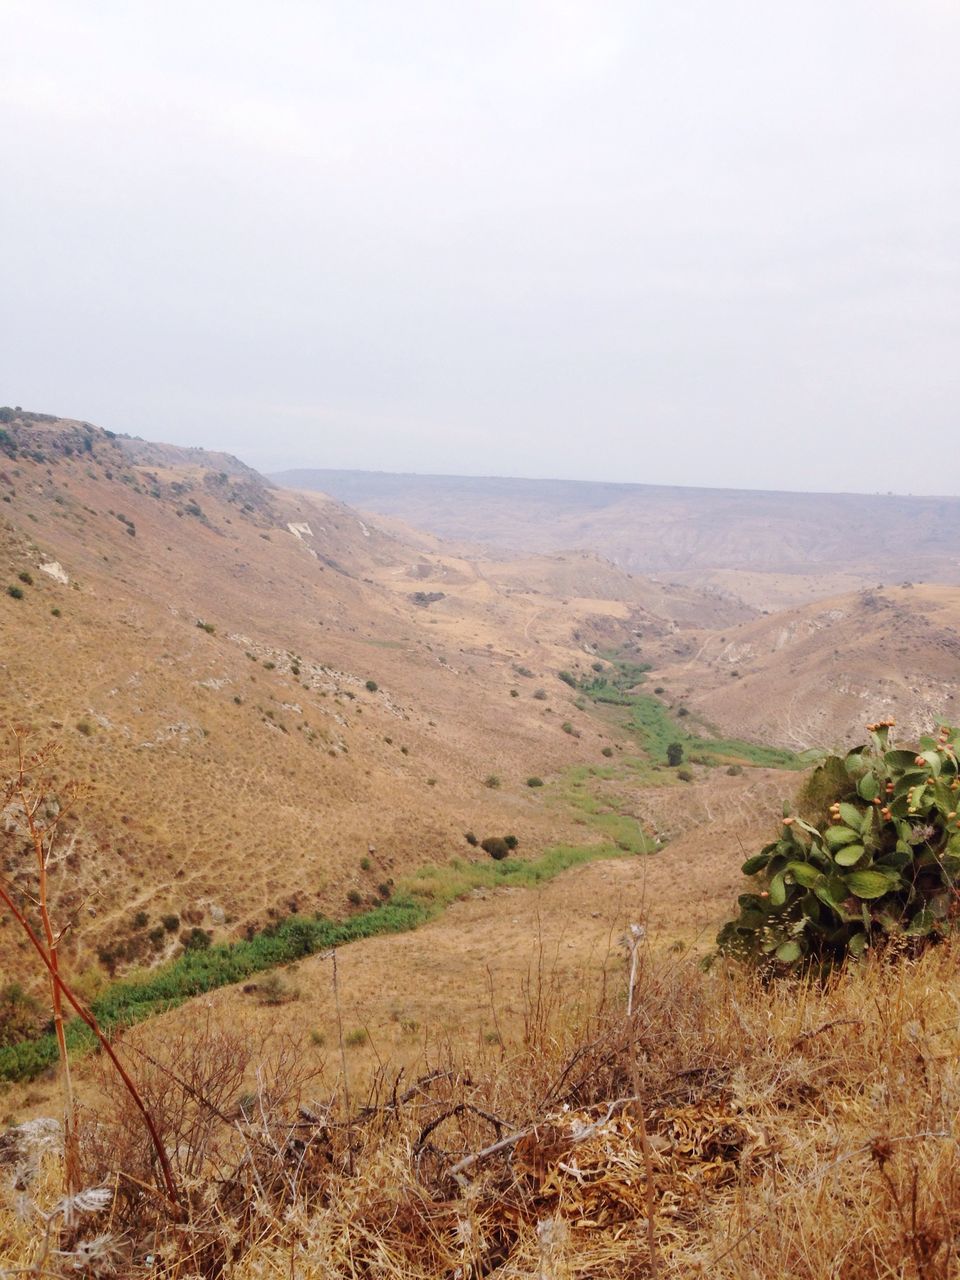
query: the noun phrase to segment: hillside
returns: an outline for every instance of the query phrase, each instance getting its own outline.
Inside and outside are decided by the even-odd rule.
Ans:
[[[574,548],[592,550],[632,573],[679,574],[700,584],[708,574],[715,588],[757,602],[754,595],[738,590],[736,573],[786,576],[775,590],[790,603],[800,603],[811,586],[810,576],[837,575],[833,591],[901,579],[960,582],[960,499],[723,490],[590,482],[396,474],[357,471],[299,470],[277,474],[275,481],[291,488],[322,491],[361,509],[398,518],[443,537],[510,551],[549,553]]]
[[[298,909],[343,915],[377,902],[404,870],[464,851],[463,831],[513,831],[531,852],[574,832],[569,818],[548,810],[524,781],[597,756],[603,727],[576,736],[560,732],[561,722],[585,723],[571,690],[555,677],[577,650],[577,623],[621,642],[634,607],[614,601],[550,601],[542,627],[531,628],[535,606],[466,563],[433,559],[426,579],[423,554],[332,500],[278,492],[238,460],[116,437],[83,423],[27,415],[5,424],[0,457],[0,720],[5,725],[4,759],[11,762],[9,724],[25,724],[34,747],[52,737],[62,743],[60,774],[95,783],[72,829],[68,904],[85,903],[74,963],[120,967],[170,954],[177,936],[158,936],[161,916],[230,937]],[[417,595],[435,576],[442,577],[442,598],[425,602]]]
[[[859,740],[865,718],[892,715],[898,721],[898,732],[909,739],[927,731],[935,719],[956,720],[960,706],[960,589],[932,584],[892,586],[839,596],[716,631],[674,636],[658,650],[657,675],[669,686],[671,699],[687,699],[706,719],[744,737],[798,749],[848,747]]]

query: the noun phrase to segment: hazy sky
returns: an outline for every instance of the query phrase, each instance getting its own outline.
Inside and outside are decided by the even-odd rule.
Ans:
[[[77,417],[150,438],[229,449],[264,470],[302,465],[769,487],[958,493],[960,480],[960,0],[382,0],[0,0],[0,401]]]

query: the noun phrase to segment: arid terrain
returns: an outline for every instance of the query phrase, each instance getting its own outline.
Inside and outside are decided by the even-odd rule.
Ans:
[[[662,1245],[670,1274],[689,1276],[722,1252],[724,1211],[747,1223],[753,1158],[771,1204],[784,1169],[798,1195],[833,1139],[802,1127],[775,1141],[774,1075],[782,1059],[807,1125],[822,1099],[862,1118],[866,1091],[881,1087],[865,1058],[842,1080],[841,1049],[825,1038],[816,1067],[797,1046],[850,1013],[851,994],[823,992],[797,1015],[780,996],[766,1041],[764,993],[741,977],[703,976],[698,967],[743,887],[740,864],[773,830],[819,752],[860,742],[865,720],[892,716],[905,742],[950,716],[960,693],[960,586],[953,585],[950,540],[956,502],[920,508],[903,499],[818,499],[830,537],[786,536],[805,495],[767,495],[742,519],[736,496],[700,494],[700,515],[689,515],[690,490],[621,492],[606,505],[595,495],[554,518],[568,491],[502,492],[502,508],[451,491],[428,518],[430,487],[354,488],[358,511],[325,494],[277,487],[233,457],[113,435],[84,422],[19,413],[0,432],[0,718],[5,777],[16,775],[15,729],[30,749],[57,743],[43,812],[54,817],[68,778],[82,784],[80,801],[58,831],[50,892],[57,919],[73,923],[60,947],[63,963],[89,1000],[164,973],[209,944],[249,945],[318,912],[339,927],[406,903],[410,918],[340,947],[305,955],[294,963],[183,990],[119,1040],[144,1072],[177,1045],[243,1059],[221,1121],[262,1085],[259,1061],[234,1043],[290,1045],[330,1108],[348,1086],[382,1118],[403,1079],[456,1080],[441,1100],[424,1087],[419,1139],[402,1127],[356,1147],[397,1223],[411,1208],[386,1165],[448,1118],[510,1110],[510,1125],[536,1113],[534,1094],[510,1093],[508,1071],[578,1078],[579,1061],[624,1097],[644,1086],[723,1110],[731,1145],[712,1148],[719,1200],[701,1183],[678,1190]],[[598,1218],[582,1251],[544,1245],[535,1214],[513,1238],[531,1270],[457,1269],[446,1218],[431,1262],[369,1261],[352,1274],[335,1245],[296,1275],[650,1275],[636,1209],[619,1255],[614,1219]],[[649,1045],[638,1069],[618,1036],[626,970],[622,937],[642,923]],[[50,1070],[9,1076],[0,1108],[7,1124],[56,1113],[56,1080]],[[0,929],[0,987],[41,1003],[47,986],[7,913]],[[1,873],[15,894],[33,885],[16,795],[5,805]],[[880,568],[896,534],[874,547],[875,523],[919,520],[918,550]],[[86,1108],[103,1107],[103,1065],[88,1054],[76,1063],[76,1089]],[[713,1274],[761,1276],[765,1218],[749,1248]],[[784,1235],[779,1275],[822,1276],[802,1266],[802,1227]],[[18,1226],[0,1213],[0,1256],[28,1257]],[[876,1032],[885,1071],[902,1070],[894,1033]],[[737,1027],[757,1050],[752,1067],[733,1064]],[[270,1275],[270,1247],[242,1269],[201,1274]],[[510,835],[510,859],[498,861],[476,842]],[[655,1023],[674,1008],[682,1031],[659,1041]],[[933,989],[921,973],[908,1001],[925,1010]],[[673,1142],[669,1109],[656,1111],[657,1143]],[[889,1112],[912,1124],[899,1084]],[[866,978],[876,1000],[893,999],[882,978]],[[889,1274],[954,1277],[950,1267]],[[667,764],[669,743],[681,746],[682,766]]]
[[[448,539],[516,552],[547,553],[579,548],[592,550],[627,571],[704,586],[762,607],[804,603],[811,594],[839,594],[862,586],[911,580],[960,583],[960,499],[843,493],[839,475],[837,494],[682,488],[650,485],[452,476],[412,476],[359,471],[303,470],[285,472],[273,478],[292,488],[325,492],[359,509],[397,518]]]

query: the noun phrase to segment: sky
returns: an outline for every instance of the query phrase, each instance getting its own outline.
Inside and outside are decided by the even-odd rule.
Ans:
[[[229,450],[264,471],[303,466],[766,488],[960,493],[960,0],[269,0],[0,0],[0,400],[153,439]]]

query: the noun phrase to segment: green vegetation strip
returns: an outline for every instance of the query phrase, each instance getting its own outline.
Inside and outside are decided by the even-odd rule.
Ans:
[[[629,715],[625,726],[635,733],[652,759],[660,763],[667,763],[667,747],[674,742],[683,746],[686,760],[701,755],[717,762],[748,764],[763,767],[797,770],[807,767],[811,760],[789,750],[761,745],[737,739],[705,738],[689,731],[682,726],[659,699],[649,694],[632,694],[629,699]]]
[[[660,699],[649,694],[636,692],[636,687],[646,682],[649,664],[625,660],[614,652],[606,652],[602,655],[607,665],[595,662],[591,673],[577,680],[568,673],[561,673],[561,678],[596,703],[624,708],[626,713],[621,723],[638,738],[643,748],[654,762],[667,763],[667,747],[673,743],[681,744],[686,760],[699,758],[704,763],[737,763],[784,769],[803,769],[811,763],[811,752],[802,757],[791,751],[739,740],[701,736],[680,724],[678,719]],[[686,712],[681,709],[680,716],[685,718]]]
[[[188,949],[174,961],[144,975],[112,983],[90,1006],[103,1030],[109,1034],[217,988],[244,981],[256,973],[332,948],[373,936],[411,931],[435,916],[445,906],[477,888],[534,887],[570,868],[601,858],[624,857],[623,849],[606,844],[591,846],[557,846],[528,861],[514,859],[478,864],[455,859],[446,867],[424,867],[403,882],[391,902],[340,922],[321,917],[292,916],[249,940],[217,944],[205,949]],[[32,1079],[57,1062],[57,1046],[53,1033],[0,1048],[0,1080],[23,1081]],[[71,1053],[82,1053],[94,1047],[95,1037],[79,1019],[73,1019],[65,1029]]]

